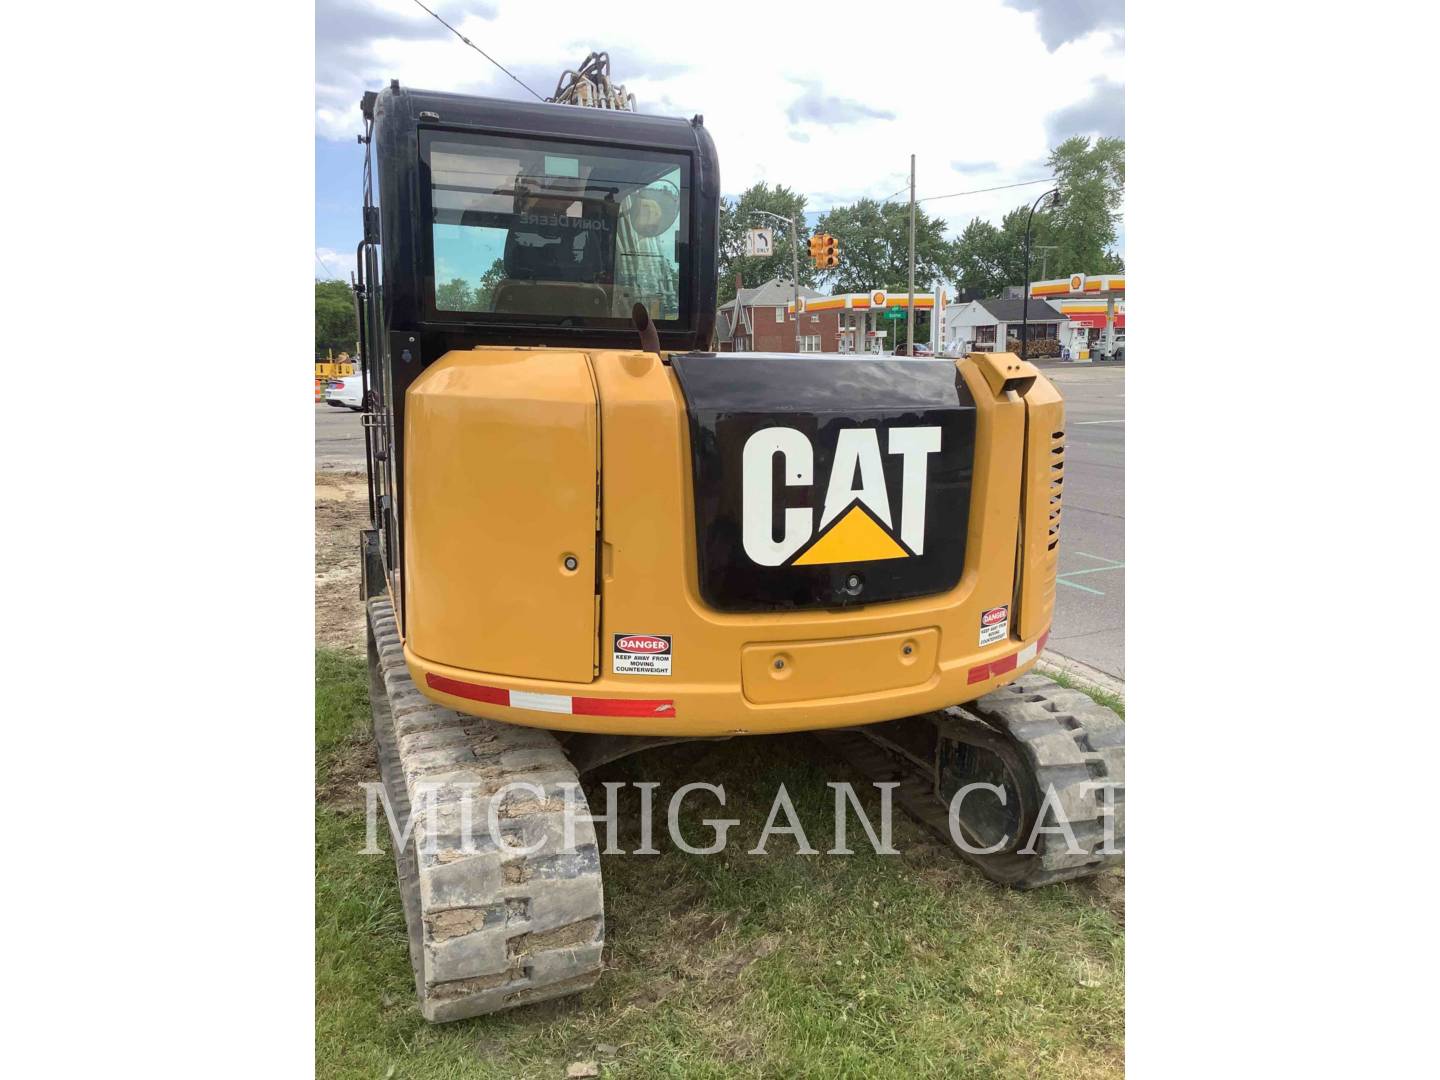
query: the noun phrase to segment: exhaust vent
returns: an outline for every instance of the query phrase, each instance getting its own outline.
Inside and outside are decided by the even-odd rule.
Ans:
[[[1063,431],[1054,431],[1052,435],[1050,455],[1048,497],[1048,523],[1047,550],[1053,551],[1058,544],[1064,474],[1065,436]]]

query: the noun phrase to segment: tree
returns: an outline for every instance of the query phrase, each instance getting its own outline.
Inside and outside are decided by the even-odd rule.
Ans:
[[[503,259],[496,259],[481,277],[479,284],[472,288],[467,279],[456,277],[436,287],[436,305],[440,310],[457,311],[488,312],[493,310],[494,287],[506,277]]]
[[[1001,229],[976,217],[966,226],[955,243],[954,272],[953,277],[957,290],[978,290],[985,296],[998,295],[1009,281],[1007,236]]]
[[[877,288],[905,292],[908,287],[909,246],[909,202],[879,202],[865,197],[852,205],[836,207],[820,216],[816,231],[834,235],[839,242],[840,266],[822,273],[822,278],[833,292],[861,292]],[[945,239],[945,222],[916,207],[916,260],[915,279],[917,292],[930,290],[936,281],[954,277],[956,247]]]
[[[1086,136],[1073,136],[1051,151],[1048,163],[1061,191],[1062,203],[1048,214],[1049,243],[1058,249],[1051,254],[1051,265],[1060,268],[1061,273],[1083,272],[1089,274],[1123,271],[1123,261],[1113,249],[1117,236],[1116,225],[1121,216],[1125,181],[1124,140],[1117,138],[1098,138],[1092,143]]]
[[[722,304],[735,297],[735,273],[741,274],[745,288],[753,287],[773,278],[790,281],[792,269],[792,259],[790,230],[786,223],[749,212],[753,210],[762,210],[795,220],[801,246],[799,257],[799,275],[801,285],[814,286],[818,274],[809,259],[807,242],[809,231],[805,224],[806,197],[778,184],[772,188],[760,181],[744,191],[739,198],[722,200],[719,225],[718,280],[718,302]],[[747,231],[755,227],[770,227],[774,229],[774,254],[767,257],[751,257],[744,254]]]
[[[445,311],[456,311],[473,310],[473,295],[469,284],[465,279],[457,277],[443,284],[437,285],[435,292],[435,302],[438,309]]]
[[[1107,138],[1091,143],[1088,138],[1076,136],[1055,147],[1048,160],[1063,198],[1059,208],[1035,211],[1031,232],[1030,282],[1043,279],[1042,265],[1052,278],[1077,272],[1091,274],[1123,272],[1125,263],[1113,249],[1124,189],[1124,140]],[[1025,231],[1034,199],[1006,213],[998,227],[977,218],[970,222],[955,243],[954,278],[958,288],[978,288],[992,296],[1001,294],[1005,287],[1025,282]],[[1040,256],[1039,250],[1050,247],[1047,259]]]
[[[317,359],[323,359],[328,351],[357,353],[358,329],[356,317],[354,296],[349,285],[342,281],[317,279],[315,283],[315,346]]]
[[[507,277],[503,259],[496,259],[482,276],[480,282],[475,289],[476,310],[483,311],[493,311],[494,293],[496,286]]]

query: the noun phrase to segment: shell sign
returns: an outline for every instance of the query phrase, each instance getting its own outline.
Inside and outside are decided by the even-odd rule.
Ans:
[[[870,303],[872,307],[884,307],[887,302],[887,293],[883,290],[873,290],[870,295]]]
[[[1072,274],[1069,283],[1071,292],[1083,292],[1086,278],[1083,274]]]

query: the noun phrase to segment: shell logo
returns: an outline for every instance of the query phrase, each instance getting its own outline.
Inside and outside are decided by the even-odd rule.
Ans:
[[[1070,291],[1075,292],[1083,291],[1085,284],[1085,274],[1072,274],[1070,278]]]
[[[887,293],[883,290],[874,290],[870,295],[870,303],[872,307],[884,307],[887,302]]]

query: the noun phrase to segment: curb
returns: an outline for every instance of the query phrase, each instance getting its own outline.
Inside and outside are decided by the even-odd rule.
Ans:
[[[1124,680],[1094,668],[1080,661],[1046,650],[1040,655],[1035,668],[1044,674],[1061,674],[1078,683],[1123,699],[1125,695]]]

